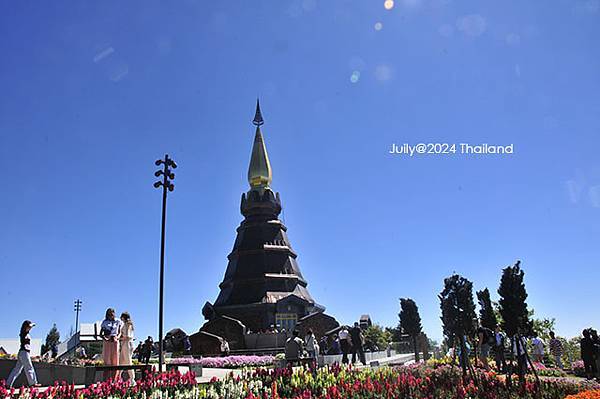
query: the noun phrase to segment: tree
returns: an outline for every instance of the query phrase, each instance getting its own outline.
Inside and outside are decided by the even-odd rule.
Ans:
[[[457,338],[462,355],[466,353],[465,337],[474,336],[476,329],[476,320],[475,305],[473,299],[472,289],[473,283],[458,274],[454,274],[444,280],[444,289],[439,295],[440,303],[442,314],[443,331],[449,345],[454,347]],[[461,358],[461,365],[463,372],[463,376],[466,376],[468,366],[468,357],[463,355]]]
[[[532,326],[529,320],[529,314],[526,301],[528,295],[523,281],[524,277],[524,272],[520,267],[520,261],[517,261],[514,266],[509,266],[503,269],[500,285],[498,292],[500,296],[499,307],[503,322],[502,328],[510,338],[520,334],[530,334]]]
[[[494,330],[498,323],[490,297],[490,293],[487,287],[483,290],[477,291],[476,294],[480,308],[479,314],[481,326]]]
[[[517,348],[516,352],[520,353],[522,342],[520,338],[522,334],[527,335],[531,335],[533,331],[533,324],[529,318],[529,313],[526,301],[528,295],[527,294],[524,283],[524,272],[520,266],[520,261],[517,261],[514,266],[509,266],[503,269],[500,285],[498,292],[500,296],[499,305],[503,321],[503,329],[510,338],[512,343]],[[527,362],[529,363],[539,385],[539,377],[526,351],[524,351],[524,356]],[[522,373],[523,368],[519,365],[519,373]],[[510,386],[510,372],[507,379]],[[523,378],[520,383],[525,383]],[[524,361],[519,358],[519,362]]]
[[[43,344],[41,350],[42,354],[52,350],[53,348],[57,347],[60,342],[60,334],[56,326],[56,324],[53,324],[53,326],[49,331],[46,337],[45,344]]]
[[[454,274],[444,280],[444,289],[439,296],[442,315],[443,332],[449,343],[452,345],[456,338],[464,336],[474,336],[476,329],[475,322],[476,318],[475,307],[472,292],[473,283],[458,274]]]
[[[400,321],[400,326],[405,334],[408,334],[412,340],[415,357],[415,361],[419,362],[419,351],[417,343],[417,340],[422,331],[421,320],[416,303],[411,298],[400,298],[401,306],[401,311],[399,315]]]
[[[376,324],[373,324],[365,329],[363,334],[364,334],[367,349],[368,348],[374,350],[375,345],[379,350],[383,350],[387,345],[391,341],[392,337],[389,331]]]

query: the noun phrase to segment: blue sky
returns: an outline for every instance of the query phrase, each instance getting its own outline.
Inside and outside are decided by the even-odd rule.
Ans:
[[[588,325],[600,326],[597,303],[600,220],[600,55],[598,51],[600,4],[598,0],[538,2],[504,1],[397,0],[388,11],[382,1],[330,1],[308,0],[207,2],[188,0],[175,3],[147,0],[127,2],[4,2],[0,16],[0,165],[3,175],[0,266],[2,273],[0,337],[15,336],[24,317],[38,321],[41,338],[55,321],[64,336],[74,322],[73,299],[82,298],[84,323],[101,319],[107,306],[131,312],[139,335],[156,335],[161,193],[153,188],[154,160],[168,152],[179,164],[168,210],[165,324],[193,333],[202,325],[201,306],[216,297],[240,220],[239,196],[248,189],[246,175],[254,131],[251,124],[256,96],[260,96],[265,123],[263,130],[274,171],[273,188],[281,193],[289,236],[312,295],[343,323],[368,312],[377,324],[396,325],[399,297],[412,297],[418,303],[427,334],[441,338],[438,298],[444,278],[455,270],[473,281],[476,289],[489,287],[495,300],[502,267],[522,259],[530,303],[540,317],[556,317],[558,334],[572,336]],[[408,157],[388,155],[391,144],[420,142],[514,144],[514,154],[501,156],[436,155]]]

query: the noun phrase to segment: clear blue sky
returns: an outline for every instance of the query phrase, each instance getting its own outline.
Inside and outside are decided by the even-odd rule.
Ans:
[[[312,295],[342,322],[350,323],[365,312],[382,325],[396,325],[399,297],[413,297],[419,305],[425,329],[434,338],[441,338],[438,298],[443,278],[455,271],[474,281],[476,290],[489,286],[495,300],[502,267],[522,259],[530,303],[538,316],[556,317],[558,333],[571,337],[590,324],[600,328],[597,293],[600,279],[600,137],[600,1],[560,0],[546,3],[514,1],[397,0],[390,11],[382,1],[331,1],[307,0],[206,2],[193,0],[174,2],[146,1],[4,2],[0,16],[0,166],[3,171],[0,242],[2,337],[15,336],[24,317],[38,321],[40,339],[55,321],[64,336],[74,322],[73,299],[83,299],[83,322],[100,320],[107,306],[131,312],[139,335],[156,334],[161,193],[153,188],[154,160],[168,152],[180,164],[169,201],[165,313],[166,328],[180,327],[192,334],[202,325],[201,306],[216,298],[241,217],[239,209],[240,194],[248,189],[246,174],[254,131],[251,123],[257,94],[262,102],[265,136],[274,172],[273,188],[281,194],[289,236]],[[513,156],[425,156],[409,158],[387,154],[392,143],[425,142],[515,144]]]

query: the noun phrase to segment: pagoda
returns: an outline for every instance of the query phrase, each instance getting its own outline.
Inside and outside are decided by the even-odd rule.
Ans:
[[[248,174],[249,191],[242,194],[240,210],[244,218],[237,230],[237,236],[231,252],[228,256],[228,264],[223,280],[220,284],[220,292],[214,304],[206,303],[203,309],[204,318],[210,321],[216,318],[236,319],[253,332],[258,332],[275,328],[288,331],[294,329],[298,321],[311,315],[324,312],[325,308],[314,301],[307,288],[307,282],[301,272],[297,262],[297,256],[288,239],[286,227],[279,218],[282,208],[280,195],[271,189],[272,171],[261,127],[264,123],[258,99],[253,123],[256,127]]]

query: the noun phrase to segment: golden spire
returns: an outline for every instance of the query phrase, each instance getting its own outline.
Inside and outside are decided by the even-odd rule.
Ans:
[[[264,122],[262,116],[258,99],[257,100],[256,111],[253,123],[256,127],[256,131],[248,173],[248,179],[251,189],[263,190],[263,189],[268,188],[272,180],[272,172],[266,148],[260,127]]]

